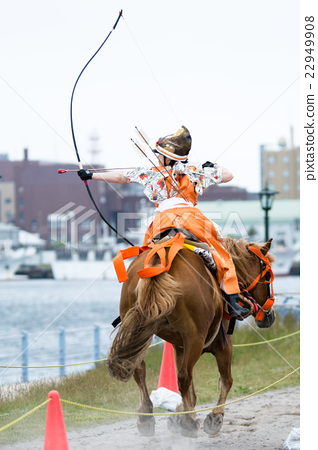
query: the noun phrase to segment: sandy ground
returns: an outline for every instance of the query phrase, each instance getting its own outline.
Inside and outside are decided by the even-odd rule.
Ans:
[[[275,391],[270,391],[230,405],[226,408],[223,427],[219,434],[213,437],[208,436],[203,430],[202,425],[207,412],[196,414],[200,421],[200,429],[196,438],[189,438],[179,435],[172,434],[167,430],[167,417],[156,417],[156,435],[150,439],[140,435],[136,427],[136,419],[132,419],[112,425],[99,426],[95,428],[73,431],[67,433],[70,450],[90,449],[125,449],[132,448],[136,450],[150,448],[154,450],[175,450],[210,449],[223,450],[234,449],[238,450],[283,449],[284,443],[292,429],[300,427],[300,387],[294,387]],[[2,449],[32,450],[43,449],[44,440],[39,440],[26,443],[21,443],[9,446],[3,446]],[[197,409],[209,407],[208,405],[199,405]]]

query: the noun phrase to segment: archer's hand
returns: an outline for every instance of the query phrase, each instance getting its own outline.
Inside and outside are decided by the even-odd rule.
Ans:
[[[202,165],[203,168],[209,167],[213,167],[212,168],[216,165],[216,163],[212,163],[209,161],[207,161],[203,164]]]
[[[84,181],[92,179],[93,173],[88,170],[87,170],[82,169],[77,172],[77,173],[79,177],[80,177],[82,181]]]

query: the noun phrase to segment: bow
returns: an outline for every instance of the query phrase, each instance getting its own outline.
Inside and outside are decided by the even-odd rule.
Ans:
[[[113,27],[97,50],[84,66],[77,78],[72,91],[70,106],[70,117],[71,125],[72,137],[77,159],[78,161],[79,169],[83,169],[83,165],[82,165],[79,153],[76,142],[73,121],[73,100],[76,87],[80,78],[87,67],[104,45],[113,31],[114,31],[119,21],[122,16],[123,11],[121,10]],[[126,242],[133,247],[134,244],[129,241],[129,240],[119,233],[117,229],[112,226],[106,219],[101,212],[95,201],[90,189],[87,181],[84,181],[88,194],[96,210],[101,218],[112,231],[113,231]]]

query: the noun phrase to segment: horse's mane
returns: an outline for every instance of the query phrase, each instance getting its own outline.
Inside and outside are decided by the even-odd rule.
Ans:
[[[248,279],[251,269],[251,265],[255,264],[255,256],[248,248],[249,246],[253,246],[260,249],[266,244],[262,243],[248,242],[244,239],[241,239],[237,241],[231,237],[227,237],[225,240],[225,245],[233,260],[239,280]],[[271,263],[275,261],[275,258],[269,251],[266,255],[270,262]]]

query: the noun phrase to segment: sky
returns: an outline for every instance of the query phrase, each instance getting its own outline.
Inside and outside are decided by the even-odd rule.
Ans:
[[[0,154],[7,154],[11,160],[22,160],[24,148],[29,148],[29,159],[75,164],[78,168],[70,127],[70,102],[73,86],[81,70],[103,41],[116,21],[119,11],[123,8],[123,17],[103,48],[87,67],[79,81],[74,94],[73,115],[76,142],[83,165],[99,163],[111,168],[148,165],[132,148],[131,139],[136,137],[135,126],[143,130],[153,147],[158,138],[175,132],[184,124],[192,135],[191,161],[212,161],[229,168],[235,176],[231,184],[255,191],[260,189],[259,145],[277,145],[282,137],[290,147],[292,127],[295,145],[299,145],[299,46],[299,2],[295,0],[269,0],[263,3],[252,0],[218,2],[213,0],[135,1],[70,0],[64,1],[17,0],[13,2],[2,2],[0,8]],[[92,147],[100,151],[92,155]]]

